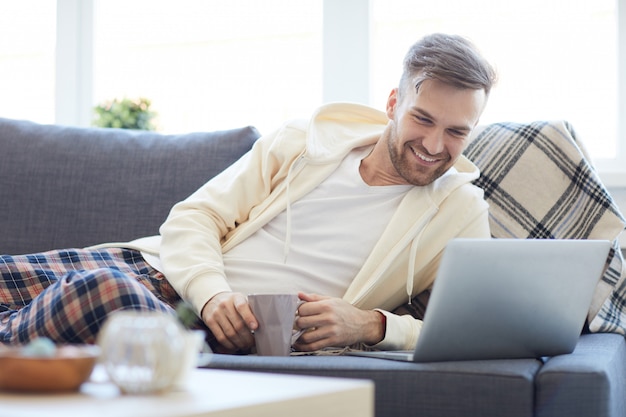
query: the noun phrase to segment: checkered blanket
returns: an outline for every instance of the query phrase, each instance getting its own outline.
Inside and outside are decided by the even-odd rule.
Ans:
[[[600,239],[612,241],[613,246],[607,259],[607,268],[596,289],[588,316],[589,330],[593,332],[610,332],[626,334],[626,271],[620,249],[618,238],[626,225],[626,221],[590,163],[587,152],[568,122],[549,122],[542,121],[528,124],[500,123],[478,127],[474,133],[474,137],[464,154],[481,169],[481,177],[474,183],[485,191],[485,198],[490,205],[490,224],[493,238],[550,238],[573,239]]]

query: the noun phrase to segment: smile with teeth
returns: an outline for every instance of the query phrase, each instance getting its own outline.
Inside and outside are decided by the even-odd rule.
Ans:
[[[412,150],[413,154],[423,161],[427,163],[432,163],[437,162],[437,159],[433,158],[431,158],[418,151],[412,147],[410,149]]]

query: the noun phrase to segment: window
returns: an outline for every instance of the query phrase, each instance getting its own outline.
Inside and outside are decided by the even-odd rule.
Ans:
[[[626,81],[619,80],[626,67],[626,7],[619,8],[619,0],[526,0],[522,2],[445,0],[437,1],[413,0],[187,0],[56,0],[24,0],[0,3],[0,117],[23,118],[45,123],[89,124],[92,105],[116,98],[149,98],[159,116],[157,122],[160,132],[175,132],[229,128],[251,124],[266,133],[291,117],[308,116],[315,107],[327,100],[358,101],[383,110],[389,92],[399,80],[402,59],[410,44],[425,34],[436,31],[460,33],[473,40],[497,68],[500,78],[481,122],[563,119],[571,122],[588,148],[607,186],[626,186]]]
[[[390,89],[389,82],[399,77],[401,67],[389,63],[399,63],[410,44],[425,34],[433,32],[456,33],[470,38],[497,68],[499,78],[481,122],[514,121],[519,122],[549,119],[565,119],[572,123],[594,159],[617,158],[618,151],[617,9],[617,0],[526,0],[522,2],[449,0],[440,2],[407,0],[372,0],[372,94],[374,103],[384,103]]]
[[[321,102],[322,77],[321,56],[322,2],[315,0],[243,0],[231,1],[209,0],[182,0],[174,2],[167,0],[99,0],[95,2],[93,98],[96,103],[117,98],[148,98],[158,115],[157,126],[163,132],[224,129],[252,124],[263,133],[276,128],[287,119],[307,115]]]
[[[55,3],[48,0],[23,0],[21,1],[3,1],[0,5],[0,117],[33,120],[43,123],[54,123],[55,89],[55,35],[56,25],[55,20],[56,8]]]

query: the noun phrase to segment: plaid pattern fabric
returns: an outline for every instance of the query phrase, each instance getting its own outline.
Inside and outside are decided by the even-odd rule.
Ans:
[[[485,191],[485,200],[490,204],[489,214],[492,237],[499,238],[599,239],[613,241],[613,246],[607,258],[607,268],[596,289],[588,316],[589,329],[593,332],[613,332],[626,334],[626,274],[618,239],[619,235],[624,229],[626,221],[594,170],[586,151],[568,122],[537,122],[528,124],[501,123],[478,127],[474,133],[474,137],[464,154],[479,167],[482,176],[474,183]]]
[[[38,336],[46,336],[59,343],[93,343],[100,328],[109,313],[122,309],[159,310],[173,314],[173,308],[181,299],[164,278],[163,274],[150,267],[137,251],[113,248],[100,250],[89,250],[77,249],[54,251],[39,254],[15,256],[0,256],[0,342],[10,344],[25,343]]]

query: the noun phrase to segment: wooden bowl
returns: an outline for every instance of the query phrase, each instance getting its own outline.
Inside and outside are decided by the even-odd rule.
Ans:
[[[20,348],[11,348],[0,351],[0,390],[38,392],[60,392],[77,391],[82,383],[89,379],[100,353],[100,347],[93,345],[68,345],[56,348],[55,356],[49,357],[42,357],[24,356]]]

